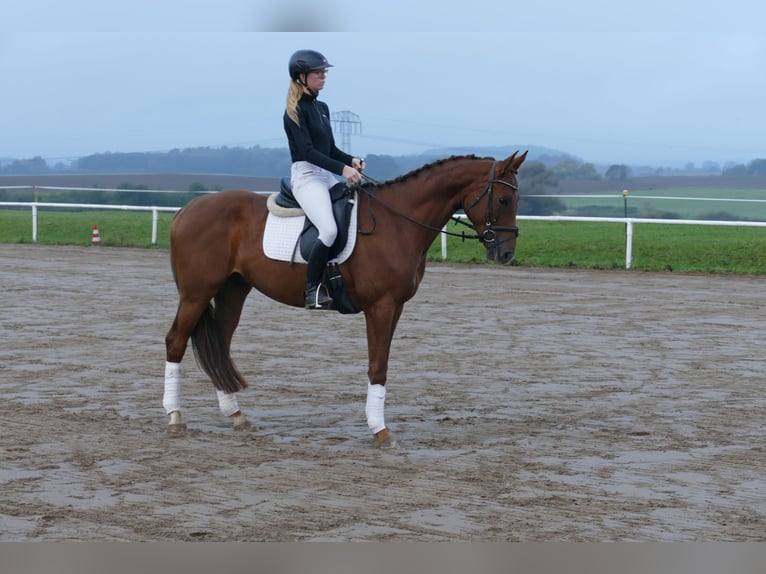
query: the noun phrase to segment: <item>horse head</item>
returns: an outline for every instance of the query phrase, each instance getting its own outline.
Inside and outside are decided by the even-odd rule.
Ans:
[[[516,222],[519,194],[517,176],[518,170],[526,158],[528,151],[520,155],[516,152],[504,160],[493,161],[486,185],[481,192],[464,211],[476,230],[486,249],[487,260],[503,264],[510,264],[514,258],[516,242],[519,232]]]

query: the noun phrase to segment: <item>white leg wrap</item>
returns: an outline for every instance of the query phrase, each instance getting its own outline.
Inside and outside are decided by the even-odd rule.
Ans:
[[[368,426],[374,434],[386,428],[384,420],[384,405],[386,393],[386,388],[378,384],[372,385],[368,383],[366,407],[366,414]]]
[[[166,362],[164,388],[163,404],[166,414],[176,411],[180,411],[180,395],[182,380],[180,367],[180,363],[176,363]]]
[[[240,411],[238,404],[236,393],[228,394],[218,389],[216,392],[218,399],[220,410],[225,416],[229,417]]]

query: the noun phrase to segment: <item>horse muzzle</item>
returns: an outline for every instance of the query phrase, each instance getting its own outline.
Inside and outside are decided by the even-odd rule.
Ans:
[[[509,264],[513,261],[515,254],[515,248],[516,240],[519,235],[519,229],[515,226],[493,226],[488,220],[487,225],[480,237],[485,246],[487,259],[493,262],[503,264]]]
[[[493,246],[486,249],[486,257],[488,260],[498,264],[509,265],[514,259],[515,255],[515,251],[513,248],[504,246],[496,247]]]

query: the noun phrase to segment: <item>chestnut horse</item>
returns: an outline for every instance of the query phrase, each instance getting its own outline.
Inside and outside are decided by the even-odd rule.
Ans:
[[[368,425],[380,446],[394,444],[383,415],[389,353],[394,332],[405,303],[414,296],[425,272],[427,252],[447,222],[462,209],[476,234],[467,236],[483,242],[488,260],[508,265],[513,260],[518,230],[516,223],[518,196],[517,172],[528,154],[515,154],[503,160],[465,156],[439,160],[385,183],[369,181],[358,187],[358,212],[356,244],[350,256],[340,267],[350,303],[365,316],[368,352],[368,388],[366,411]],[[166,338],[166,363],[163,405],[170,418],[170,431],[183,431],[186,427],[180,411],[181,363],[191,337],[197,361],[215,385],[222,413],[232,418],[234,428],[249,428],[249,423],[238,407],[236,393],[248,386],[230,358],[230,345],[246,298],[253,288],[278,302],[302,308],[307,268],[302,264],[272,260],[264,254],[263,239],[268,214],[266,197],[244,190],[228,190],[195,198],[176,214],[170,230],[170,261],[179,295],[177,313]]]

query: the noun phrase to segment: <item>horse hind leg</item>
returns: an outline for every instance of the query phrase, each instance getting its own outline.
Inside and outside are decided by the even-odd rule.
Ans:
[[[181,369],[181,362],[185,354],[190,336],[198,320],[208,303],[205,299],[194,300],[187,298],[181,297],[173,323],[165,338],[166,354],[163,405],[166,414],[170,416],[168,431],[170,435],[184,435],[187,427],[181,411],[181,392],[183,381]]]
[[[216,329],[224,343],[226,356],[230,355],[231,342],[235,331],[239,323],[244,303],[252,288],[250,284],[239,274],[232,274],[219,290],[214,299],[215,303],[215,315]],[[251,424],[239,408],[236,391],[232,392],[223,389],[217,388],[216,392],[221,412],[232,420],[234,430],[244,431],[251,429]],[[232,364],[231,366],[237,374],[241,377]],[[241,379],[242,387],[246,383]]]
[[[186,429],[186,424],[180,409],[180,396],[183,381],[180,366],[191,338],[198,363],[216,385],[219,408],[225,416],[230,417],[236,430],[247,430],[251,425],[238,406],[236,392],[247,385],[230,360],[229,351],[233,334],[239,322],[244,302],[252,287],[239,274],[234,274],[225,281],[214,296],[208,297],[181,297],[175,319],[166,336],[166,361],[163,406],[170,419],[169,434],[183,434]],[[215,301],[215,307],[209,303],[211,298]]]

